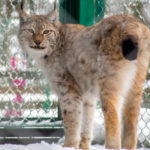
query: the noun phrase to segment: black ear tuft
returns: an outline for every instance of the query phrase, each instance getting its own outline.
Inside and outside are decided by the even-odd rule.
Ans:
[[[22,1],[17,5],[17,10],[19,14],[19,16],[20,24],[26,21],[27,21],[27,19],[31,16],[29,15],[23,10],[24,6],[24,0],[20,0]]]
[[[24,4],[24,0],[22,0],[20,4],[20,9],[23,10]]]
[[[122,41],[122,49],[123,55],[126,59],[131,60],[135,60],[137,58],[138,48],[136,44],[131,40],[133,39],[126,39]]]

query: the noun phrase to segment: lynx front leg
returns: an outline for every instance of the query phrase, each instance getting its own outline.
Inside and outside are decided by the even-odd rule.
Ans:
[[[67,147],[72,147],[79,148],[80,135],[81,123],[82,107],[81,98],[77,95],[74,93],[73,93],[70,91],[65,97],[61,99],[61,109],[63,120],[64,129],[65,133],[65,141],[64,146]]]
[[[59,97],[61,109],[63,121],[64,128],[65,134],[65,138],[64,147],[72,147],[79,148],[80,136],[81,126],[82,108],[82,99],[79,94],[77,90],[76,89],[75,83],[72,83],[72,81],[68,83],[61,83],[60,87],[63,86],[60,89]]]
[[[93,126],[94,113],[96,102],[96,98],[92,97],[91,97],[88,95],[87,95],[83,97],[84,102],[83,107],[83,113],[82,124],[81,135],[80,148],[86,150],[90,150],[91,140],[92,136]]]
[[[104,116],[105,122],[105,131],[106,129],[105,138],[105,144],[106,148],[115,149],[120,149],[121,147],[120,129],[119,121],[118,108],[118,92],[116,88],[114,83],[108,82],[106,82],[110,79],[105,79],[107,80],[101,81],[101,86],[100,95],[102,104],[102,108]],[[112,82],[114,82],[113,80]]]

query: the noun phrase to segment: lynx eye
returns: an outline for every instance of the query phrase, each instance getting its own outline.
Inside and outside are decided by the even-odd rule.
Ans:
[[[28,32],[32,33],[33,34],[34,34],[34,30],[32,29],[28,29]]]
[[[44,33],[42,34],[49,34],[50,32],[50,30],[46,30],[42,32]]]

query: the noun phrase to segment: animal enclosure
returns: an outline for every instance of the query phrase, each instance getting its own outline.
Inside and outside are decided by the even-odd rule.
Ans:
[[[61,116],[59,108],[57,95],[54,92],[48,85],[40,69],[36,66],[34,61],[28,60],[26,56],[21,52],[20,47],[17,40],[17,34],[19,22],[18,21],[18,15],[15,8],[19,0],[1,0],[0,3],[0,78],[0,131],[2,134],[4,130],[12,128],[15,129],[45,129],[62,129],[62,125]],[[84,4],[80,4],[80,13],[78,13],[78,19],[74,18],[73,10],[75,6],[70,3],[68,3],[64,0],[60,0],[60,6],[58,7],[60,14],[60,20],[65,23],[69,22],[65,16],[66,9],[70,17],[69,21],[74,23],[72,20],[76,21],[75,23],[80,23],[86,25],[91,25],[99,21],[103,18],[114,14],[124,14],[128,13],[138,18],[148,26],[150,26],[150,0],[122,0],[121,2],[118,0],[111,0],[107,1],[99,0],[93,0],[92,7],[90,11],[92,15],[89,24],[88,24],[87,20],[83,20],[85,14],[88,10],[90,8],[91,4],[86,1],[86,9]],[[150,147],[150,87],[150,70],[149,68],[146,81],[143,88],[143,101],[141,111],[141,115],[139,116],[138,137],[139,141],[139,145],[143,145],[146,147]],[[45,14],[54,9],[54,0],[47,0],[43,1],[39,0],[35,1],[31,0],[26,0],[26,10],[31,14]],[[19,133],[17,136],[13,132],[13,136],[0,134],[0,143],[2,143],[6,140],[19,139]],[[59,137],[54,135],[51,137],[41,137],[41,139],[58,139]],[[32,137],[36,139],[40,138],[39,134]],[[25,139],[30,138],[26,136],[21,138]],[[99,110],[99,102],[96,109]],[[75,7],[79,7],[79,3],[78,5]]]

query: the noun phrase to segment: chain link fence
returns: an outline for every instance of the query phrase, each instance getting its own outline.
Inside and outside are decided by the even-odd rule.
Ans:
[[[16,11],[15,5],[17,4],[17,1],[11,0],[1,0],[0,3],[0,77],[1,75],[0,82],[0,127],[20,127],[47,126],[53,128],[57,126],[61,126],[61,123],[52,123],[59,119],[57,96],[53,94],[46,82],[43,75],[37,66],[36,66],[34,61],[28,60],[25,55],[21,52],[17,38],[17,33],[19,24],[18,15]],[[54,6],[54,2],[44,1],[39,1],[35,3],[31,0],[26,1],[26,6],[32,15],[33,12],[38,14],[48,12],[52,10]],[[46,2],[50,4],[46,6]]]
[[[19,46],[17,39],[17,34],[19,22],[18,19],[18,15],[16,11],[15,6],[19,0],[1,0],[0,3],[0,128],[11,127],[27,127],[31,128],[35,127],[50,128],[62,127],[62,123],[60,120],[60,115],[58,107],[58,98],[49,87],[43,75],[38,67],[36,66],[34,61],[27,60],[26,56],[22,52]],[[106,17],[115,14],[126,14],[128,13],[138,18],[148,26],[150,26],[150,0],[106,0],[95,0],[94,9],[94,22],[97,22],[104,17]],[[150,70],[149,70],[146,81],[144,85],[143,92],[143,101],[141,111],[139,118],[138,133],[138,141],[141,146],[150,147],[150,81]],[[38,1],[30,0],[26,0],[26,4],[25,6],[28,13],[45,14],[49,12],[53,9],[54,5],[54,0],[43,0],[45,1],[37,0]]]

